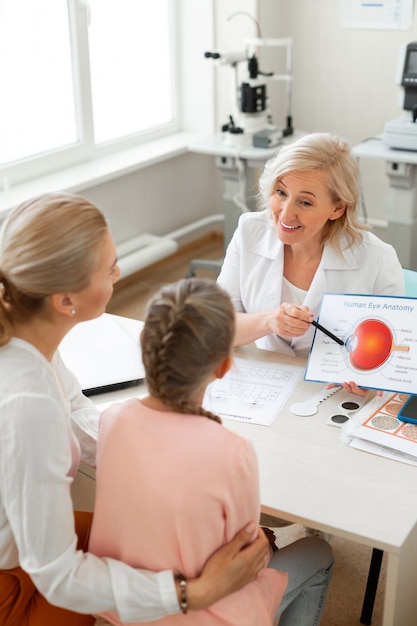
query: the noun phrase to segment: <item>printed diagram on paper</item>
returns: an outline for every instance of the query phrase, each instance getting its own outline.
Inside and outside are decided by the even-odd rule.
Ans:
[[[208,386],[203,402],[203,407],[225,419],[244,421],[267,426],[272,423],[302,377],[305,368],[294,366],[288,366],[262,361],[235,358],[232,368],[223,379],[218,379]]]
[[[350,433],[352,439],[350,443],[351,446],[400,460],[417,464],[417,425],[400,421],[397,417],[400,410],[409,397],[409,394],[391,394],[385,393],[383,399],[378,397],[373,400],[371,405],[362,409],[361,414],[367,411],[367,417],[358,421]]]
[[[413,0],[381,0],[365,2],[362,0],[344,0],[344,17],[343,22],[344,26],[358,28],[395,29],[410,29],[412,25],[413,9]]]
[[[412,393],[417,389],[417,299],[412,298],[387,296],[367,296],[347,294],[323,294],[319,323],[345,342],[342,347],[320,331],[316,329],[304,379],[325,382],[338,383],[354,380],[359,386],[399,392]]]

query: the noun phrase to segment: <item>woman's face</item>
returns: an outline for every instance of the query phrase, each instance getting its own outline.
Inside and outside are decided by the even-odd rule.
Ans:
[[[285,244],[289,245],[308,244],[321,244],[322,232],[328,220],[337,220],[345,211],[345,205],[341,202],[335,202],[331,197],[322,173],[314,170],[295,172],[286,174],[275,182],[274,189],[270,199],[270,205],[278,238]]]
[[[100,316],[104,311],[113,293],[113,286],[120,276],[121,271],[117,263],[117,257],[115,245],[110,233],[107,232],[98,248],[98,264],[91,276],[89,285],[80,291],[73,295],[74,307],[77,313],[76,317],[77,321],[88,320]]]

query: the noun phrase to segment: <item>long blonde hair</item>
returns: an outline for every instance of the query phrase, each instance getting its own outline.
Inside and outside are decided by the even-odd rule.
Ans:
[[[147,386],[151,395],[178,412],[203,415],[220,422],[220,418],[199,406],[195,406],[190,400],[206,379],[231,351],[235,332],[235,314],[230,298],[222,288],[214,281],[198,279],[184,279],[178,282],[164,287],[154,295],[148,305],[141,341],[142,357],[145,369]]]
[[[98,263],[98,248],[108,230],[107,222],[102,212],[92,203],[82,196],[61,192],[56,192],[37,196],[23,203],[10,212],[2,227],[0,243],[0,281],[2,285],[0,296],[0,345],[7,343],[11,336],[10,315],[16,314],[23,318],[28,318],[42,310],[46,297],[56,293],[67,291],[78,292],[89,284],[91,275]]]
[[[342,201],[346,207],[344,214],[336,220],[329,220],[324,228],[322,242],[329,241],[340,251],[339,239],[342,232],[346,235],[349,244],[362,241],[362,231],[369,230],[367,226],[359,222],[357,215],[361,197],[361,186],[359,168],[355,159],[350,150],[348,143],[336,135],[328,133],[311,133],[283,147],[278,154],[268,161],[259,180],[259,196],[261,209],[269,209],[270,199],[277,181],[287,174],[295,172],[310,171],[320,171],[324,176],[331,197],[334,203]]]

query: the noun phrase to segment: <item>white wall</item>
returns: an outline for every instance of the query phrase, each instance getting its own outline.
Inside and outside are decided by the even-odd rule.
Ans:
[[[187,95],[182,112],[186,130],[208,134],[219,129],[229,115],[233,79],[230,66],[217,66],[210,60],[204,58],[204,52],[210,49],[231,50],[242,49],[245,39],[257,35],[256,24],[245,13],[259,18],[263,37],[292,37],[294,41],[293,58],[293,120],[295,129],[309,131],[332,131],[346,137],[353,145],[368,137],[380,134],[385,123],[401,114],[398,98],[400,90],[394,82],[400,45],[417,39],[417,18],[415,14],[412,31],[367,30],[349,29],[342,26],[341,0],[197,0],[179,0],[182,13],[180,38],[182,54],[180,85]],[[117,243],[143,232],[163,235],[205,216],[222,212],[223,182],[211,156],[189,154],[161,163],[108,183],[84,191],[86,195],[96,201],[111,218]],[[361,168],[368,213],[371,220],[385,220],[384,199],[388,186],[383,163],[361,159]],[[285,120],[283,84],[268,85],[275,123],[282,125]],[[261,70],[283,71],[283,57],[280,51],[269,49],[260,52]]]
[[[146,232],[156,235],[166,235],[177,229],[207,216],[222,212],[222,186],[219,174],[215,167],[213,158],[196,154],[186,154],[140,170],[136,172],[83,191],[82,193],[100,207],[109,219],[112,232],[116,243],[120,243]]]
[[[392,30],[353,29],[342,27],[342,0],[260,0],[259,12],[263,37],[292,37],[294,41],[293,56],[293,116],[295,129],[309,131],[330,131],[342,135],[354,145],[365,139],[382,133],[386,122],[402,114],[399,104],[400,89],[395,82],[396,69],[401,45],[417,40],[417,16],[415,10],[412,29],[408,31]],[[361,159],[361,169],[368,212],[371,218],[386,220],[384,197],[388,188],[388,182],[384,172],[385,163]],[[274,117],[279,119],[280,111],[275,108]]]
[[[83,194],[99,205],[110,219],[114,239],[119,243],[145,232],[161,236],[207,216],[223,212],[223,182],[213,157],[190,153],[158,164],[100,185],[83,190]],[[184,130],[199,133],[203,136],[219,130],[230,111],[231,71],[229,67],[217,68],[211,60],[204,58],[204,52],[218,48],[227,49],[243,49],[245,38],[256,36],[256,24],[245,15],[237,15],[229,20],[230,15],[242,11],[256,16],[257,0],[177,0],[181,12],[178,23],[181,60],[178,87],[185,95],[181,112]]]

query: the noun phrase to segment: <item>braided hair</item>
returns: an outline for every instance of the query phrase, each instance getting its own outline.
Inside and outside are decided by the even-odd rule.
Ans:
[[[229,297],[223,289],[213,281],[191,278],[164,287],[157,292],[148,305],[141,341],[142,357],[146,374],[146,381],[150,394],[174,410],[181,413],[203,415],[220,423],[220,418],[202,407],[194,405],[191,400],[207,378],[213,371],[231,352],[235,331],[235,318],[234,309]]]

